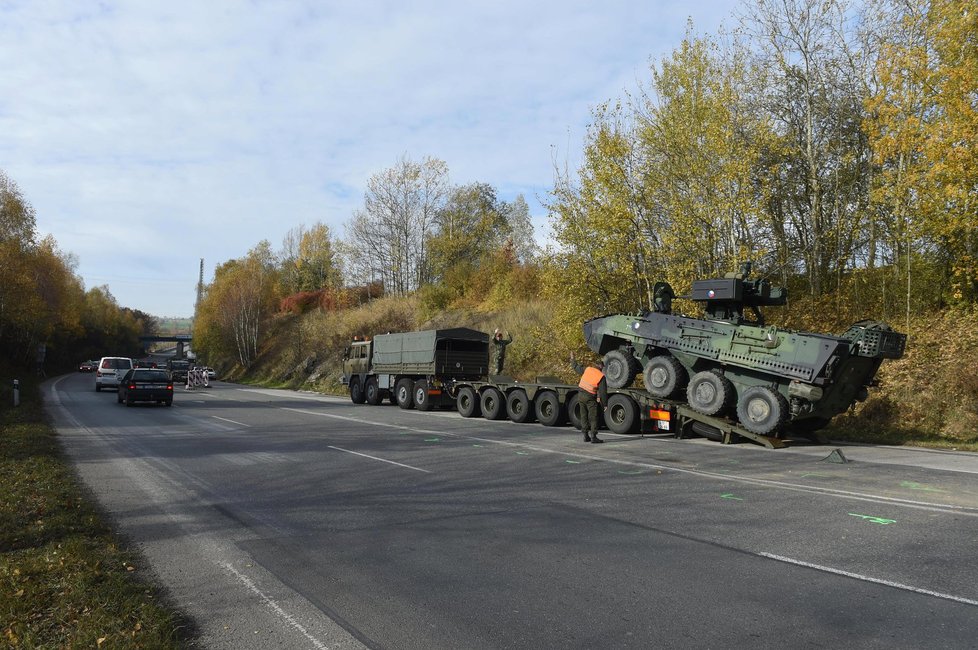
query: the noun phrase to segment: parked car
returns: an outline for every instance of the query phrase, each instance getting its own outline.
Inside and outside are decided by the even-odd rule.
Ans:
[[[214,369],[210,367],[205,367],[205,369],[207,373],[208,379],[215,379],[216,377],[216,373]]]
[[[171,407],[173,399],[173,383],[165,369],[135,368],[128,371],[121,380],[118,391],[117,402],[130,406],[139,401],[161,403]]]
[[[96,370],[95,385],[95,391],[101,391],[103,387],[107,387],[118,388],[119,383],[125,374],[133,368],[133,363],[131,358],[117,357],[102,357]]]
[[[93,360],[89,360],[81,362],[78,368],[79,372],[94,372],[99,365],[99,361]]]

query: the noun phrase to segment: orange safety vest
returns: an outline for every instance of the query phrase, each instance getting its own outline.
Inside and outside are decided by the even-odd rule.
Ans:
[[[584,372],[579,383],[579,387],[585,391],[593,395],[596,395],[598,391],[598,385],[605,375],[602,371],[594,367],[587,367]]]

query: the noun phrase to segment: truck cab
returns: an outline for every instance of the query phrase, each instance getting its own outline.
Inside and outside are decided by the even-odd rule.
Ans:
[[[367,340],[359,341],[355,340],[346,348],[343,358],[343,373],[341,376],[341,380],[344,385],[348,385],[352,376],[363,376],[370,371],[373,342],[372,340]]]

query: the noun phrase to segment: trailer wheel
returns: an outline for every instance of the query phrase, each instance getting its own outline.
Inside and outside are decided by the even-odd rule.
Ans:
[[[622,394],[614,394],[609,399],[605,415],[605,421],[608,427],[612,432],[620,434],[627,434],[635,432],[639,414],[637,404],[629,396]]]
[[[505,404],[502,393],[496,388],[491,387],[484,390],[481,395],[481,409],[483,417],[490,420],[500,420],[506,416]]]
[[[419,380],[413,384],[413,391],[415,407],[420,411],[430,411],[433,407],[431,397],[428,392],[428,382],[424,380]]]
[[[659,355],[650,359],[643,372],[643,378],[645,386],[649,393],[658,398],[668,398],[686,386],[688,375],[687,371],[676,358],[668,355]]]
[[[538,421],[545,426],[558,426],[564,423],[564,412],[558,396],[555,392],[547,390],[540,393],[536,396],[535,405],[535,414]]]
[[[370,405],[376,406],[382,402],[383,398],[378,381],[376,377],[369,377],[366,382],[364,391],[365,393],[365,401]]]
[[[752,386],[744,391],[739,400],[737,407],[737,413],[740,423],[748,430],[755,434],[766,435],[778,432],[784,425],[788,416],[788,404],[786,399],[779,393],[766,386]]]
[[[687,385],[687,400],[691,408],[700,413],[707,415],[716,415],[727,409],[734,394],[733,384],[717,370],[707,370],[695,373]]]
[[[467,418],[479,416],[481,414],[480,403],[474,389],[469,386],[463,386],[459,391],[456,401],[457,409],[460,415]]]
[[[396,402],[401,409],[407,410],[413,408],[413,382],[409,379],[402,379],[397,382],[395,389]]]
[[[626,387],[632,384],[641,368],[637,360],[629,353],[625,350],[620,349],[616,349],[608,352],[604,357],[604,373],[606,377],[608,388],[621,388]]]
[[[580,392],[575,392],[567,399],[567,416],[571,426],[576,429],[581,430],[582,413],[582,409],[580,405]]]
[[[532,421],[534,415],[534,411],[525,391],[520,388],[509,393],[506,399],[506,406],[507,414],[510,420],[517,423],[524,423]]]
[[[360,380],[356,378],[350,379],[350,393],[351,401],[355,404],[363,404],[365,401],[365,395]]]

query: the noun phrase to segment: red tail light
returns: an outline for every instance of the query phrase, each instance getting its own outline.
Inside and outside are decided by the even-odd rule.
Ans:
[[[137,387],[133,384],[129,384],[131,385],[128,385],[128,389],[131,390],[133,390]]]

